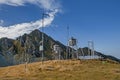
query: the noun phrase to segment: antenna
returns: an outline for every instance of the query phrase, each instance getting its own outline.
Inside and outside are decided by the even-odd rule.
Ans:
[[[24,51],[25,49],[24,57],[25,55],[25,71],[26,73],[28,69],[26,68],[28,68],[27,64],[28,64],[27,51],[27,46],[28,42],[27,44],[28,40],[28,37],[26,37],[26,40],[24,44],[25,46]]]
[[[44,59],[44,19],[45,15],[49,16],[49,14],[45,14],[44,10],[43,9],[42,20],[42,39],[40,47],[40,51],[42,52],[42,59],[41,59],[43,63]]]
[[[67,26],[67,42],[66,55],[66,59],[70,58],[69,57],[69,26]]]
[[[20,42],[20,46],[22,47],[22,36],[20,34],[20,40],[19,38]],[[23,53],[22,51],[22,56],[21,63],[25,62],[24,61],[24,60],[23,56],[24,58]]]
[[[41,48],[42,52],[42,62],[44,58],[44,11],[43,9],[42,20],[42,50]]]

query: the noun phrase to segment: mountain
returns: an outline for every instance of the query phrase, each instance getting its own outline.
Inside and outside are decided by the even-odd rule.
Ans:
[[[14,65],[19,64],[25,63],[27,60],[27,62],[31,62],[42,61],[42,52],[40,51],[39,50],[41,44],[42,38],[42,34],[44,34],[44,60],[49,60],[58,59],[59,57],[62,59],[66,59],[66,53],[68,53],[66,49],[69,48],[69,51],[72,51],[73,49],[64,45],[60,42],[55,40],[49,36],[44,33],[43,33],[38,30],[35,30],[29,34],[25,34],[22,36],[20,36],[14,40],[13,39],[3,38],[0,39],[0,61],[3,61],[1,62],[0,62],[0,66]],[[95,54],[102,57],[103,58],[107,59],[107,58],[120,62],[120,60],[112,56],[108,56],[96,51],[95,50]],[[84,48],[80,48],[78,49],[79,55],[83,55],[81,51],[82,49],[84,53],[84,55],[88,55],[88,48],[86,47]],[[54,45],[58,45],[60,47],[61,55],[60,57],[59,54],[56,54],[54,50]],[[68,55],[71,56],[71,54]],[[69,58],[71,58],[70,56]]]
[[[13,65],[23,63],[27,60],[27,61],[32,62],[37,61],[41,61],[42,52],[39,51],[39,47],[41,43],[42,39],[42,32],[39,31],[39,30],[35,30],[29,34],[24,34],[24,35],[17,38],[16,39],[16,40],[5,38],[1,38],[0,41],[0,52],[1,56],[5,58],[5,59],[9,65]],[[58,54],[57,56],[53,50],[53,46],[55,45],[59,45],[61,48],[62,49],[61,54],[61,59],[62,59],[66,58],[64,57],[66,52],[66,46],[64,45],[58,41],[56,41],[49,36],[44,33],[43,32],[44,36],[44,60],[49,60],[57,58]]]
[[[115,57],[110,55],[106,55],[100,52],[96,51],[94,51],[95,56],[97,56],[101,58],[102,59],[107,59],[115,61],[120,63],[120,59],[119,59]],[[79,48],[78,51],[81,56],[85,56],[92,55],[91,53],[91,49],[87,48],[89,47],[85,47],[83,48]],[[88,54],[88,50],[90,50],[90,54]],[[83,53],[84,53],[84,54],[83,55]]]

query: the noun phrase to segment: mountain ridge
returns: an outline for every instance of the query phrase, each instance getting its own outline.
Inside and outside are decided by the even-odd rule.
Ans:
[[[16,39],[2,38],[0,40],[0,54],[6,61],[6,63],[4,64],[13,65],[20,64],[25,62],[26,58],[26,55],[31,63],[32,62],[41,61],[41,52],[39,50],[40,43],[42,40],[42,32],[36,29],[36,30],[33,31],[29,34],[25,34],[22,36],[17,37]],[[53,50],[53,46],[56,44],[60,46],[62,50],[61,55],[61,59],[66,59],[66,55],[67,51],[66,53],[67,46],[66,46],[60,42],[55,40],[51,37],[44,33],[43,32],[44,36],[44,60],[50,60],[57,59],[57,55],[58,56]],[[109,59],[114,60],[120,63],[120,60],[112,56],[105,55],[101,53],[96,51],[96,55],[100,56],[105,59]],[[82,48],[85,54],[88,55],[87,51],[87,47],[83,48]],[[79,53],[80,54],[82,54],[80,50]]]

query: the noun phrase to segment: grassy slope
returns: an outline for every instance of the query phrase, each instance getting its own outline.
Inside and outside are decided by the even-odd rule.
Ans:
[[[120,64],[118,64],[106,61],[94,60],[67,60],[59,61],[55,60],[53,61],[47,61],[43,63],[40,62],[32,63],[27,66],[28,68],[29,69],[25,69],[25,65],[24,64],[16,66],[6,67],[4,68],[0,68],[0,80],[120,80]]]

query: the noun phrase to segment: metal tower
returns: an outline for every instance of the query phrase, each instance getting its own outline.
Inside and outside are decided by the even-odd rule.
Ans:
[[[94,50],[94,42],[92,41],[88,41],[88,55],[92,57],[90,58],[94,58],[95,55]]]
[[[77,39],[76,39],[72,37],[71,37],[69,41],[69,45],[72,49],[71,53],[70,53],[72,58],[77,58],[78,59],[79,58],[78,51],[77,43]]]

